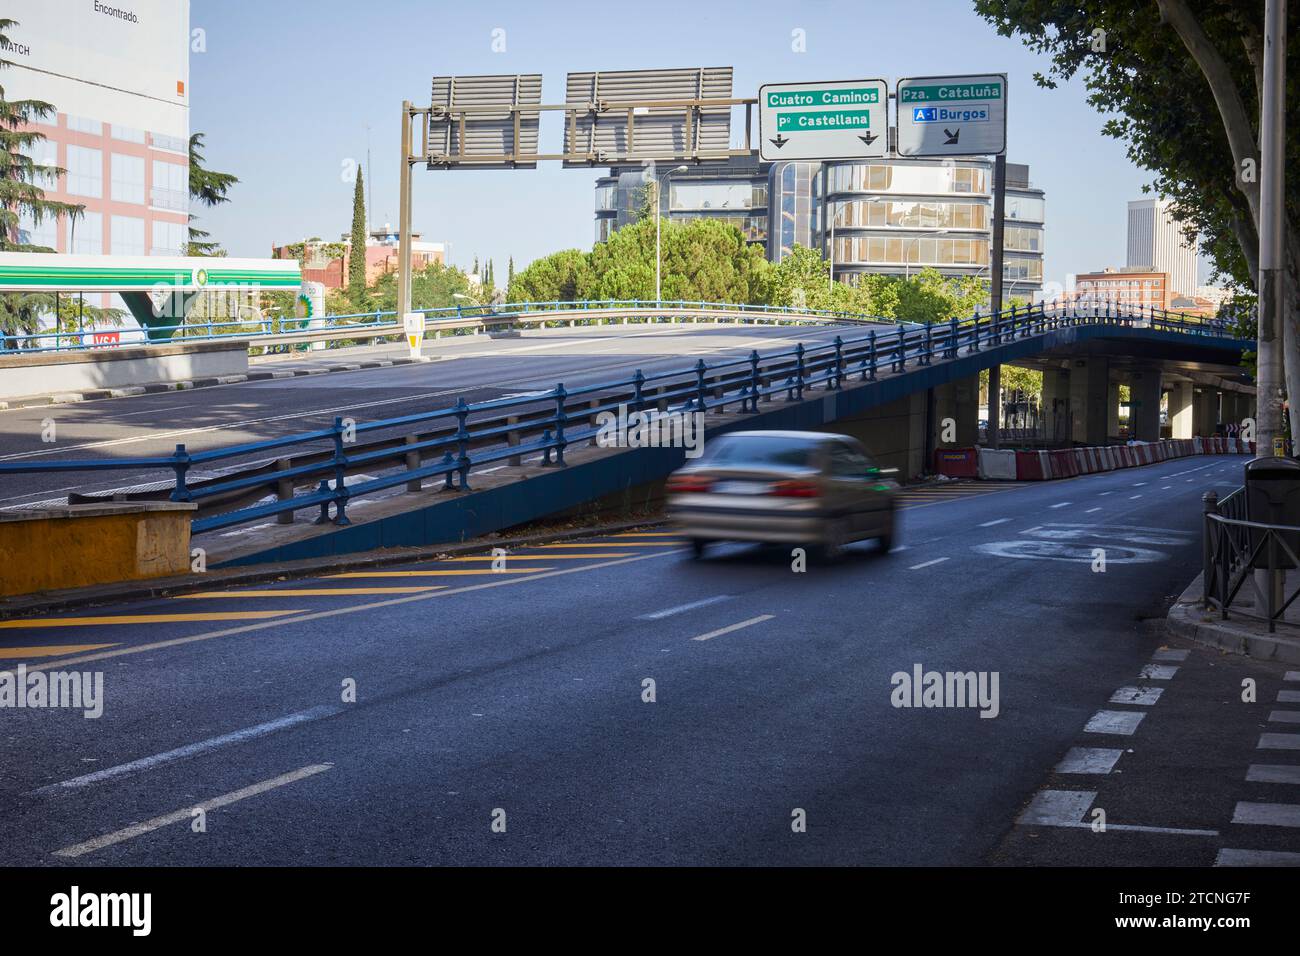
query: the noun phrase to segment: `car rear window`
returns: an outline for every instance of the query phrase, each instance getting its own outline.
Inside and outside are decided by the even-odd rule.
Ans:
[[[807,467],[811,465],[815,442],[793,440],[788,438],[757,436],[723,437],[712,442],[706,459],[709,464],[722,465],[774,465],[792,467]]]

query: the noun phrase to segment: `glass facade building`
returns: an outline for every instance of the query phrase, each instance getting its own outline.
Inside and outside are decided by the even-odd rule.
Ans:
[[[760,163],[755,156],[696,166],[678,173],[633,167],[615,168],[596,182],[595,242],[605,241],[614,230],[634,220],[655,173],[664,185],[659,214],[669,219],[718,218],[736,225],[750,242],[762,242],[768,259],[778,262],[799,244],[833,257],[836,279],[852,283],[865,273],[906,274],[931,266],[946,275],[989,277],[993,218],[993,160],[981,157],[951,160],[883,158],[857,161]],[[1004,297],[1031,300],[1042,289],[1045,239],[1045,204],[1043,191],[1030,185],[1028,166],[1008,163],[1004,226]]]

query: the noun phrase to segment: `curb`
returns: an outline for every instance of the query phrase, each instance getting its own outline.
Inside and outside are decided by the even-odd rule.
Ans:
[[[1271,634],[1258,634],[1234,627],[1231,623],[1220,620],[1201,607],[1198,600],[1190,602],[1180,598],[1171,608],[1165,621],[1169,632],[1196,642],[1229,652],[1263,660],[1300,665],[1300,640]]]
[[[0,401],[0,411],[131,397],[146,394],[192,390],[247,382],[373,369],[436,361],[441,356],[423,357],[419,359],[401,358],[358,362],[319,368],[251,371],[246,374],[226,375],[112,388],[89,389],[77,392],[65,392],[13,398]]]
[[[214,570],[205,573],[142,581],[136,581],[20,596],[7,600],[0,597],[0,621],[38,612],[44,613],[97,605],[162,597],[225,586],[310,577],[356,569],[431,560],[446,555],[455,556],[486,552],[499,547],[511,548],[604,535],[628,530],[665,526],[667,518],[644,518],[639,520],[501,538],[488,538],[462,543],[446,543],[415,548],[390,549],[319,559],[307,559],[279,564]]]

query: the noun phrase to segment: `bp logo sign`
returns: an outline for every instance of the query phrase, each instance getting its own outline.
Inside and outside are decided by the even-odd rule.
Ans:
[[[208,274],[206,269],[197,269],[194,273],[193,280],[195,285],[199,287],[205,286],[208,280]]]

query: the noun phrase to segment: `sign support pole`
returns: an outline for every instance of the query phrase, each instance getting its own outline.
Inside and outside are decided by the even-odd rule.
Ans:
[[[404,317],[410,311],[411,297],[411,191],[412,167],[411,163],[412,141],[412,102],[404,101],[402,107],[401,134],[402,158],[399,183],[399,261],[397,269],[397,314]]]
[[[1006,166],[1006,154],[997,154],[994,163],[994,195],[990,282],[991,286],[990,304],[995,323],[1001,318],[1003,291],[1004,267],[1003,263],[1004,237]],[[987,439],[990,445],[995,449],[1001,446],[999,432],[1001,407],[1000,366],[993,366],[990,370],[989,379]],[[994,343],[1000,343],[1000,335],[995,330]]]
[[[1283,349],[1296,347],[1295,343],[1285,343],[1285,298],[1283,294],[1284,238],[1285,110],[1286,0],[1265,0],[1263,81],[1260,130],[1260,204],[1257,359],[1257,457],[1286,456],[1282,417]],[[1300,396],[1291,396],[1292,401],[1300,400]]]

